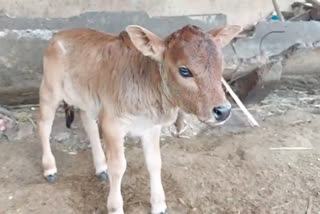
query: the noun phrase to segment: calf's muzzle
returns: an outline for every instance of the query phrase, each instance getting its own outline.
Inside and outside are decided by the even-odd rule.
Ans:
[[[216,120],[216,121],[221,122],[226,120],[230,116],[231,110],[231,105],[224,105],[222,106],[214,107],[213,110],[213,114]]]

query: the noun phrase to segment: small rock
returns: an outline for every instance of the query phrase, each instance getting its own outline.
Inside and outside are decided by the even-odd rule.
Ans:
[[[32,135],[33,133],[33,126],[29,123],[20,123],[19,126],[18,132],[15,139],[18,140],[19,140]]]
[[[186,206],[186,205],[185,201],[181,198],[178,198],[179,202],[183,205]]]
[[[71,137],[70,133],[66,132],[60,132],[62,133],[58,133],[58,134],[54,136],[54,140],[58,142],[60,142],[70,139],[70,135]]]
[[[7,116],[0,113],[0,137],[4,132],[5,134],[6,130],[13,128],[16,124],[15,120],[11,118],[7,117]]]
[[[4,136],[10,141],[11,141],[15,140],[18,130],[18,126],[15,127],[11,129],[7,129],[4,133]]]
[[[0,132],[4,132],[6,128],[6,123],[7,125],[8,121],[4,119],[0,119]]]
[[[76,155],[78,153],[74,151],[70,151],[70,152],[67,153],[71,155]]]
[[[9,141],[20,140],[24,138],[32,135],[33,133],[33,126],[29,123],[21,123],[17,124],[13,127],[6,130],[4,134],[6,134],[5,135]]]

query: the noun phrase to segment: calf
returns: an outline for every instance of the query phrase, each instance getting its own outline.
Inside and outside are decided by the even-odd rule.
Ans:
[[[175,122],[179,110],[196,115],[202,122],[214,125],[222,124],[229,117],[231,107],[225,96],[221,83],[223,64],[222,47],[241,31],[241,26],[229,26],[208,32],[204,32],[197,27],[188,25],[170,35],[163,41],[150,31],[139,26],[129,26],[119,35],[112,35],[88,29],[77,29],[62,31],[56,34],[50,42],[43,59],[44,73],[40,89],[40,106],[38,120],[39,134],[43,151],[42,162],[44,170],[44,175],[48,181],[55,181],[57,170],[55,160],[50,147],[49,139],[56,109],[61,101],[80,109],[80,113],[83,124],[90,140],[96,174],[102,178],[106,177],[107,169],[110,185],[110,189],[107,206],[109,214],[123,214],[123,201],[121,193],[121,181],[126,168],[126,160],[124,154],[124,136],[129,135],[141,137],[147,167],[149,172],[151,185],[151,212],[155,214],[166,213],[167,208],[161,180],[161,161],[159,141],[161,127]],[[101,123],[102,134],[106,145],[107,162],[100,141],[97,120]]]

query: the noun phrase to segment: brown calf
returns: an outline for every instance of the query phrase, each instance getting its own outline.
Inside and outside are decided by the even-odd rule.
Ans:
[[[164,40],[160,39],[150,31],[138,26],[129,26],[119,35],[112,35],[88,29],[76,29],[59,32],[52,38],[44,57],[44,74],[40,90],[40,107],[38,121],[39,132],[43,151],[42,161],[44,170],[44,176],[50,181],[55,181],[57,170],[54,157],[51,151],[49,139],[56,109],[61,101],[80,109],[82,121],[91,143],[94,163],[96,174],[105,179],[108,165],[108,173],[110,184],[110,189],[107,206],[109,214],[123,214],[123,200],[121,194],[121,181],[126,168],[126,160],[124,154],[124,137],[128,134],[141,137],[147,167],[150,175],[151,189],[151,205],[153,214],[166,213],[165,195],[161,182],[161,160],[159,142],[161,126],[174,123],[177,117],[178,109],[194,114],[202,121],[209,124],[221,124],[229,117],[231,108],[222,89],[221,82],[223,67],[222,47],[241,31],[241,26],[229,26],[206,33],[197,27],[189,25],[173,33]],[[101,122],[102,133],[106,146],[107,162],[100,142],[97,119]]]

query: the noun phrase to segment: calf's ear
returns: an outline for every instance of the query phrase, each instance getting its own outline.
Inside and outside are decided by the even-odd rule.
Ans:
[[[157,37],[155,34],[148,30],[140,26],[135,25],[131,25],[126,28],[126,30],[131,40],[134,45],[143,55],[148,56],[158,61],[162,61],[164,49],[165,49],[164,41]]]
[[[235,37],[242,31],[242,27],[238,25],[229,25],[221,28],[215,29],[214,29],[208,32],[214,39],[214,40],[218,42],[220,46],[224,47],[225,46]]]

